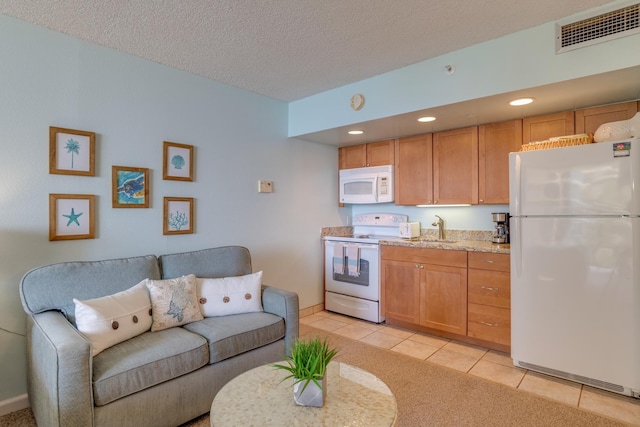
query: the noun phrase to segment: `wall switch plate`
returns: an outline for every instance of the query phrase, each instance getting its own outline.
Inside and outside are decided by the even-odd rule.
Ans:
[[[272,193],[273,191],[273,183],[274,182],[270,181],[259,180],[258,184],[258,191],[261,193]]]

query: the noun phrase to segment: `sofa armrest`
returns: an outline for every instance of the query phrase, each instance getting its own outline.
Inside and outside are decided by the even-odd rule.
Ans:
[[[286,354],[290,356],[290,350],[293,343],[298,337],[299,333],[299,306],[298,295],[293,292],[269,286],[262,285],[262,302],[265,312],[275,314],[285,319],[285,336]]]
[[[91,380],[92,376],[92,350],[89,342],[59,311],[49,311],[27,316],[27,347],[28,391],[29,401],[39,426],[93,426],[93,396]]]

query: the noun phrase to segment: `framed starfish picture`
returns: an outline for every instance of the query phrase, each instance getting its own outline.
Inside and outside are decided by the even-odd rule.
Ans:
[[[194,147],[191,145],[182,144],[164,141],[163,144],[163,179],[166,180],[193,181],[193,169]]]
[[[149,208],[149,169],[145,168],[136,168],[120,166],[112,166],[112,207],[117,208]]]
[[[54,127],[49,127],[50,150],[49,161],[49,173],[54,174],[95,176],[95,133],[85,131]]]
[[[95,216],[94,212],[95,200],[95,195],[52,194],[49,194],[49,241],[84,239],[91,239],[95,238]]]

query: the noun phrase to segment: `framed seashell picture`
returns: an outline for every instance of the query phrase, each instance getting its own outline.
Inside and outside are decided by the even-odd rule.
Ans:
[[[163,146],[163,180],[193,181],[193,165],[194,147],[190,145],[164,141]]]

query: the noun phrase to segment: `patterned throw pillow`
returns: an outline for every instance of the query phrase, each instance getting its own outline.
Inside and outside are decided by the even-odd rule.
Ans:
[[[173,279],[161,280],[155,280],[147,279],[146,284],[150,293],[153,316],[152,331],[158,331],[169,328],[182,325],[203,319],[198,303],[196,292],[196,278],[194,274]]]
[[[92,352],[94,356],[107,348],[148,331],[152,323],[150,299],[145,280],[127,290],[109,296],[81,301],[74,298],[76,323],[78,329],[92,344]]]
[[[197,278],[197,293],[202,313],[206,317],[221,316],[235,314],[264,311],[261,302],[262,271],[248,275],[220,278]]]

